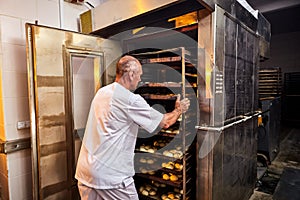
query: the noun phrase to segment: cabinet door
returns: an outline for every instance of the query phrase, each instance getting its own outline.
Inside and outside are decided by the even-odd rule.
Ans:
[[[200,45],[208,48],[211,58],[212,64],[207,67],[202,67],[205,71],[206,84],[210,84],[211,95],[209,101],[211,107],[208,120],[202,121],[204,126],[200,127],[197,136],[198,141],[197,180],[197,199],[242,199],[249,198],[247,195],[252,193],[256,174],[255,175],[256,152],[247,151],[247,149],[256,149],[256,143],[251,141],[255,138],[249,133],[255,133],[256,112],[258,103],[257,94],[257,71],[259,54],[258,53],[258,38],[255,32],[247,25],[238,18],[245,17],[248,13],[243,13],[237,18],[218,6],[215,6],[215,10],[211,13],[208,22],[211,25],[205,28],[205,18],[199,24],[204,26],[200,28]],[[206,36],[202,30],[206,28],[213,30],[210,35]],[[204,43],[206,38],[209,41],[213,41],[212,45]],[[245,173],[241,173],[239,169],[244,169]],[[248,141],[246,148],[245,141]],[[199,114],[203,120],[203,115]],[[205,13],[199,13],[204,16]]]
[[[76,166],[76,162],[81,143],[80,139],[83,135],[89,109],[90,103],[97,89],[103,86],[109,81],[107,77],[112,77],[110,66],[114,67],[114,61],[120,56],[121,52],[118,43],[93,36],[87,35],[36,25],[26,24],[27,42],[27,46],[29,101],[31,124],[32,160],[33,186],[33,199],[78,199],[76,183],[74,176]]]

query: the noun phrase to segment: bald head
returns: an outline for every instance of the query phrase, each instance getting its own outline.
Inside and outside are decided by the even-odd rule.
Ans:
[[[119,77],[123,76],[123,74],[130,71],[134,71],[138,70],[140,66],[140,62],[135,58],[131,56],[125,55],[127,56],[122,57],[118,62],[116,68],[116,73],[117,77]]]
[[[115,81],[122,85],[126,88],[130,90],[135,90],[138,84],[141,80],[142,71],[142,67],[139,61],[135,58],[131,56],[126,55],[119,60],[116,67],[116,79]]]

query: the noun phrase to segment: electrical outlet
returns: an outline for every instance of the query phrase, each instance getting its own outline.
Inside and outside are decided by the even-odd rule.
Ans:
[[[30,127],[30,121],[20,121],[18,122],[17,123],[17,128],[18,130],[28,128]]]
[[[18,122],[17,123],[17,128],[18,130],[26,128],[26,124],[25,121],[20,121]]]
[[[25,126],[26,128],[30,128],[30,121],[25,121]]]

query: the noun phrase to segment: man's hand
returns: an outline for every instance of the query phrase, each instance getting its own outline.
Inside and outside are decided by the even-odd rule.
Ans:
[[[177,96],[177,99],[175,104],[175,108],[177,112],[184,113],[189,109],[190,104],[190,100],[187,98],[183,98],[185,99],[180,100],[181,96],[179,93]]]
[[[180,94],[178,94],[177,97],[177,99],[175,103],[175,109],[171,112],[164,114],[164,116],[160,123],[160,127],[165,128],[165,129],[168,128],[175,123],[182,113],[185,113],[189,108],[190,104],[190,100],[186,98],[185,98],[182,100],[180,100]]]

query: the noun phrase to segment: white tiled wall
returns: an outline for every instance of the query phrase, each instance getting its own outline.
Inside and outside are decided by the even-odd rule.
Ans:
[[[0,76],[0,80],[2,85],[0,99],[3,108],[0,109],[3,114],[0,121],[1,139],[6,140],[12,140],[30,137],[30,129],[17,130],[17,121],[26,121],[30,119],[28,101],[27,74],[26,51],[26,42],[25,23],[33,23],[38,22],[38,24],[58,28],[75,31],[79,31],[78,22],[79,14],[87,10],[87,8],[81,5],[75,5],[59,0],[12,0],[6,1],[0,0]],[[0,199],[32,199],[31,149],[27,149],[7,154],[0,154]],[[62,6],[60,10],[60,2]]]
[[[7,134],[6,135],[6,140],[14,140],[22,138],[26,138],[30,137],[30,131],[29,129],[25,129],[17,130],[16,127],[18,121],[26,121],[30,120],[29,113],[28,101],[28,97],[26,96],[24,97],[20,97],[4,98],[4,103],[5,129]]]
[[[22,73],[17,72],[19,71],[3,70],[2,76],[3,98],[19,98],[28,97],[27,84],[27,73],[24,72]],[[7,58],[3,58],[4,61]]]
[[[70,4],[70,6],[66,7],[64,7],[64,11],[63,18],[64,18],[63,25],[64,25],[63,29],[70,30],[74,30],[74,26],[75,27],[78,27],[78,29],[75,29],[75,31],[79,31],[80,30],[79,27],[79,20],[74,20],[74,15],[75,17],[78,13],[82,13],[87,10],[87,9],[81,6],[74,4]]]
[[[37,16],[39,16],[35,19],[38,20],[38,24],[54,27],[58,28],[60,27],[59,16],[59,5],[58,0],[49,0],[47,1],[43,0],[41,1],[37,1]],[[50,16],[52,17],[49,17]]]
[[[0,1],[0,13],[4,15],[13,16],[14,16],[17,18],[27,18],[32,19],[36,18],[36,12],[37,14],[36,7],[36,0],[28,0],[24,1],[20,0],[12,0],[10,1]]]
[[[3,57],[3,70],[6,71],[17,71],[21,73],[27,73],[26,62],[26,53],[24,56],[24,52],[26,52],[26,48],[24,44],[17,44],[3,43],[2,47]],[[18,58],[19,59],[14,59],[14,58]]]
[[[25,43],[21,41],[21,20],[18,18],[10,16],[1,15],[1,22],[0,26],[1,30],[1,43],[18,44],[23,44]],[[2,0],[1,2],[3,2]],[[0,6],[1,8],[1,4]]]
[[[31,151],[30,149],[26,149],[24,150],[23,150],[8,154],[7,159],[8,169],[9,175],[8,179],[9,189],[9,193],[10,199],[32,199],[32,186],[31,159]]]

